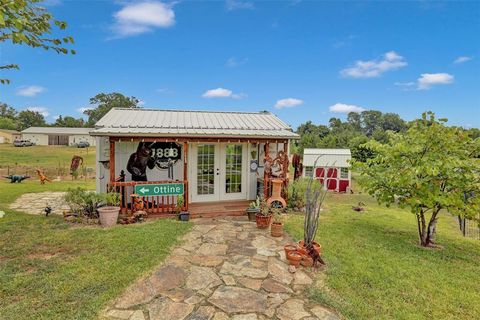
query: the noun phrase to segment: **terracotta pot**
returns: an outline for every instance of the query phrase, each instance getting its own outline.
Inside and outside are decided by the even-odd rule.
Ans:
[[[284,246],[285,256],[287,257],[290,252],[296,252],[298,247],[295,245],[288,244]]]
[[[279,237],[283,236],[283,223],[281,222],[273,222],[271,225],[271,236],[275,237]]]
[[[300,264],[302,260],[302,255],[294,251],[290,252],[289,252],[287,256],[287,259],[290,265],[295,265],[293,266],[298,267]]]
[[[256,220],[257,228],[264,229],[268,228],[270,225],[272,219],[272,215],[270,214],[267,216],[262,215],[260,214],[256,214]]]
[[[318,252],[319,255],[321,252],[321,245],[318,243],[314,241],[313,240],[313,245],[314,249]],[[303,249],[304,252],[307,253],[306,249],[304,245],[304,241],[302,239],[300,242],[299,240],[299,245],[301,249]]]
[[[301,264],[306,267],[312,267],[313,265],[313,261],[312,257],[311,257],[308,255],[303,255],[302,257]]]
[[[99,216],[99,218],[101,226],[105,228],[113,226],[117,223],[118,218],[120,209],[120,207],[106,206],[104,207],[98,208]]]
[[[259,209],[255,208],[248,208],[246,211],[248,218],[248,220],[254,222],[252,221],[256,221],[256,217],[255,219],[257,213],[259,213]]]

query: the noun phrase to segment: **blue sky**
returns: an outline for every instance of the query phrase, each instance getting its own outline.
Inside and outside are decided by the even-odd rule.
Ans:
[[[36,108],[47,114],[50,122],[59,114],[79,117],[81,108],[88,107],[89,98],[100,92],[119,92],[140,98],[146,107],[158,108],[255,111],[270,110],[294,127],[307,120],[326,124],[331,117],[345,117],[345,112],[371,109],[398,113],[407,120],[418,117],[422,111],[432,110],[440,116],[449,118],[451,124],[480,128],[480,2],[349,2],[287,1],[181,1],[175,2],[145,1],[72,1],[48,0],[48,8],[57,18],[69,22],[66,34],[74,36],[77,54],[65,56],[41,50],[7,44],[1,44],[1,63],[17,63],[22,68],[18,71],[4,71],[1,76],[11,78],[11,84],[0,88],[0,100],[20,109]]]

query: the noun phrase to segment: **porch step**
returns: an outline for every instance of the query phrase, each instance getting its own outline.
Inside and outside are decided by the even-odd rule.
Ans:
[[[191,218],[212,218],[226,216],[246,216],[245,209],[241,209],[243,210],[231,210],[225,211],[227,210],[217,211],[191,212],[190,215]]]

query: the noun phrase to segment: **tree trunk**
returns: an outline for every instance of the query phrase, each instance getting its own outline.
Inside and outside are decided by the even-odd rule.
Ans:
[[[420,241],[420,246],[427,247],[435,244],[436,228],[437,223],[438,219],[437,215],[441,208],[435,208],[429,221],[428,226],[427,225],[425,217],[425,213],[422,209],[417,215],[417,222]]]

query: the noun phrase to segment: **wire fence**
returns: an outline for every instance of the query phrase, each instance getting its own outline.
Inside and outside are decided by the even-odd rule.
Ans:
[[[480,227],[478,222],[477,221],[465,219],[464,228],[463,232],[465,236],[474,238],[480,240]],[[480,220],[480,213],[478,217]]]
[[[57,166],[53,167],[38,168],[44,173],[46,177],[50,179],[65,180],[88,179],[95,178],[95,172],[94,168],[85,166],[80,166],[73,175],[70,171],[70,164],[60,164],[60,162]],[[24,175],[29,176],[33,178],[37,178],[36,166],[10,165],[9,164],[5,165],[2,164],[0,167],[0,176],[5,177],[12,175]]]

